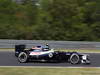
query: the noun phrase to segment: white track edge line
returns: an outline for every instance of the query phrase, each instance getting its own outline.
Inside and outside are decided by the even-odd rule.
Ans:
[[[97,68],[100,69],[100,67],[59,67],[49,66],[51,67],[45,66],[0,66],[0,68],[95,68],[93,69]]]

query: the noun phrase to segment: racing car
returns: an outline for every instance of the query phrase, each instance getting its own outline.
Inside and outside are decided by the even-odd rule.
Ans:
[[[71,52],[57,51],[53,50],[55,49],[50,49],[49,46],[43,47],[45,46],[36,46],[30,49],[25,49],[26,47],[26,45],[15,45],[15,55],[20,63],[25,63],[29,61],[33,61],[31,60],[35,61],[33,60],[38,61],[46,61],[61,62],[67,62],[73,64],[90,64],[89,54],[88,56],[88,54],[84,54],[76,52]]]

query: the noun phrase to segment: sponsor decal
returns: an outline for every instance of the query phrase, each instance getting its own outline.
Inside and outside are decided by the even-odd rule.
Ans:
[[[41,55],[51,53],[55,52],[53,51],[46,51],[44,52],[31,52],[30,55]]]
[[[30,55],[40,55],[42,53],[38,52],[31,52]]]

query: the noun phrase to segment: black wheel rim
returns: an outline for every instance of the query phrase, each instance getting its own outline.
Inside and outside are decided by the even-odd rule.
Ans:
[[[26,57],[23,53],[20,57],[21,60],[25,60],[26,58]]]
[[[79,56],[75,54],[73,54],[70,60],[72,64],[77,64],[79,61]]]
[[[19,55],[19,58],[18,58],[21,63],[22,61],[22,63],[27,61],[27,55],[25,53],[21,53],[23,54]]]

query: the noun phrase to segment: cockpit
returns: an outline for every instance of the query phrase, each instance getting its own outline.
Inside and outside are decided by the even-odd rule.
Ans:
[[[45,51],[49,51],[50,50],[49,47],[43,46],[35,46],[37,47],[32,47],[31,50],[37,52]]]

